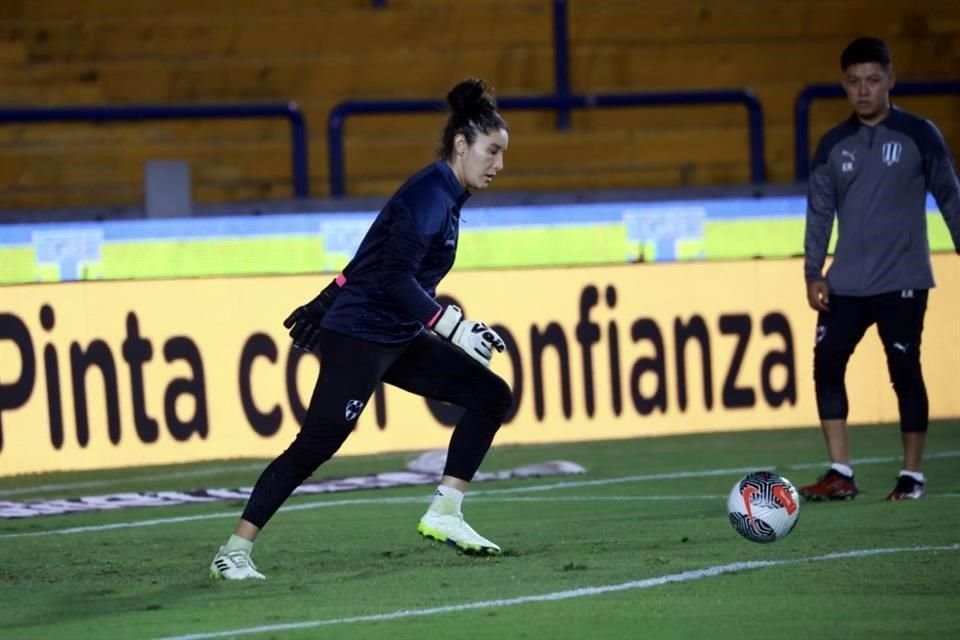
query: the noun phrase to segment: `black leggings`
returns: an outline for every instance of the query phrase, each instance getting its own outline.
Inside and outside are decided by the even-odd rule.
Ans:
[[[340,448],[353,429],[357,419],[381,380],[415,394],[461,407],[466,411],[452,432],[444,474],[470,482],[479,467],[512,403],[512,392],[505,381],[452,344],[426,330],[406,345],[389,345],[364,341],[324,330],[320,339],[321,369],[302,428],[292,444],[262,471],[244,510],[243,518],[261,529],[293,491]]]
[[[890,379],[898,399],[901,430],[905,432],[926,432],[928,427],[928,400],[920,364],[920,346],[928,295],[927,290],[909,290],[864,297],[830,295],[830,311],[819,314],[814,355],[814,375],[819,417],[823,419],[846,419],[849,411],[844,380],[847,364],[855,348],[869,327],[875,323],[885,351]]]

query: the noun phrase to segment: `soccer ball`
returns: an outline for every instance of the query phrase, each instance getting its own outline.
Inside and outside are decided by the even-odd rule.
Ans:
[[[738,480],[731,490],[727,502],[729,520],[735,530],[745,538],[753,542],[762,543],[770,543],[787,536],[796,525],[799,513],[799,499],[798,492],[790,481],[783,477],[768,471],[757,471],[749,474]]]

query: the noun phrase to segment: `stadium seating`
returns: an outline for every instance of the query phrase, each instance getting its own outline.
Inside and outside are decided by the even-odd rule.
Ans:
[[[317,197],[327,194],[326,119],[331,108],[343,99],[438,98],[455,82],[470,74],[487,78],[501,95],[538,95],[553,91],[552,3],[547,0],[481,1],[391,0],[380,10],[367,0],[320,2],[301,0],[145,0],[135,3],[118,0],[6,0],[0,7],[0,72],[5,106],[198,103],[295,100],[304,108],[310,126],[312,190]],[[793,99],[805,84],[836,80],[838,54],[848,40],[864,33],[879,34],[891,42],[901,79],[954,81],[960,64],[960,4],[925,0],[892,0],[882,12],[859,3],[816,0],[796,4],[730,0],[678,3],[621,0],[569,1],[569,60],[572,91],[579,93],[751,87],[765,108],[767,174],[772,182],[790,182],[793,174]],[[287,125],[282,120],[91,125],[0,126],[0,209],[135,205],[142,200],[143,165],[147,159],[180,159],[190,161],[197,202],[291,197]],[[556,131],[553,113],[507,113],[514,136],[499,188],[526,190],[737,184],[748,182],[746,119],[741,107],[740,106],[574,111],[571,131]],[[346,137],[347,192],[352,195],[387,195],[408,172],[431,159],[442,119],[419,115],[351,118]],[[903,104],[934,118],[955,150],[960,149],[960,106],[955,98],[913,98]],[[813,136],[846,113],[843,103],[825,103],[813,109]]]

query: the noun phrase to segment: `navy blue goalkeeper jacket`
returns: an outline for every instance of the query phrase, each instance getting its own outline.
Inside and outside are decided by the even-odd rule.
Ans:
[[[382,343],[402,343],[413,339],[442,309],[435,299],[436,287],[453,266],[458,242],[460,210],[470,193],[462,187],[447,163],[439,160],[419,171],[405,182],[380,211],[361,243],[356,254],[343,271],[344,282],[338,296],[322,320],[322,326],[329,330],[364,340]]]

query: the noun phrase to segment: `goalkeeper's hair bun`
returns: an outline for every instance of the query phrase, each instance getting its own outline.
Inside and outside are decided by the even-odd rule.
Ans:
[[[455,85],[447,94],[447,102],[450,108],[450,114],[442,136],[441,145],[437,155],[444,159],[450,159],[454,152],[454,140],[458,134],[464,134],[468,144],[473,144],[479,132],[486,133],[499,129],[508,130],[507,124],[497,111],[497,103],[492,91],[483,79],[476,78],[468,78]]]
[[[459,83],[451,89],[447,95],[447,101],[453,113],[462,115],[477,116],[486,113],[496,111],[496,100],[488,90],[485,82],[478,78],[469,78]]]

